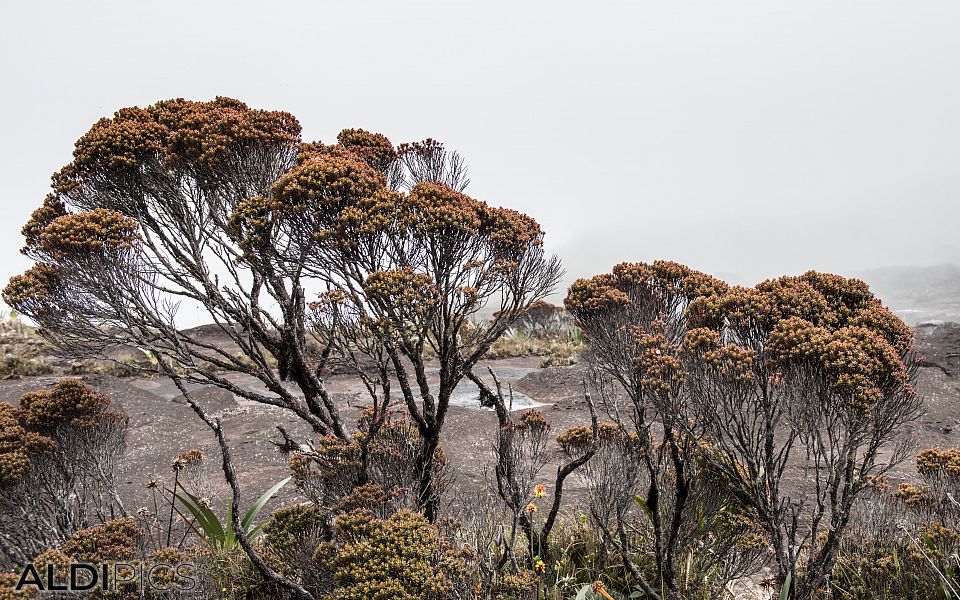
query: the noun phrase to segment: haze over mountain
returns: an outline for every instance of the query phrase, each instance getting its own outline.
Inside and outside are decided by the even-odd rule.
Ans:
[[[867,282],[884,303],[908,323],[914,325],[931,321],[949,321],[960,322],[960,265],[950,264],[925,267],[887,267],[868,270],[855,275]]]

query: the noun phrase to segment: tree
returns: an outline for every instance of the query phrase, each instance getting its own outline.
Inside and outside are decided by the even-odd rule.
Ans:
[[[752,563],[740,556],[756,557],[755,548],[742,548],[736,541],[750,528],[748,519],[739,528],[719,521],[729,499],[723,486],[701,465],[698,441],[688,435],[683,413],[679,410],[685,398],[684,365],[681,358],[688,307],[698,299],[724,293],[728,286],[719,280],[675,263],[659,261],[650,264],[625,262],[614,267],[612,273],[578,280],[571,287],[564,302],[588,341],[588,361],[593,371],[598,399],[614,423],[603,428],[595,456],[584,466],[593,520],[607,545],[615,550],[637,585],[651,598],[679,598],[693,592],[710,593],[716,572],[732,578]],[[636,562],[637,544],[650,542],[647,549],[654,558],[654,579]],[[574,455],[581,451],[585,430],[578,436],[570,435],[561,442]],[[712,558],[701,563],[686,559],[695,555]],[[642,535],[635,534],[638,521]],[[683,568],[692,570],[680,576]]]
[[[467,182],[462,159],[433,140],[394,148],[386,137],[357,129],[342,130],[336,144],[302,143],[298,121],[289,113],[255,110],[234,99],[220,98],[210,102],[167,100],[145,108],[126,108],[96,123],[76,144],[73,161],[54,176],[54,189],[24,228],[26,254],[38,262],[25,274],[13,278],[3,293],[6,302],[41,325],[44,336],[66,356],[99,358],[114,346],[135,346],[154,353],[162,370],[176,380],[212,384],[250,400],[288,409],[321,434],[347,439],[351,436],[325,386],[322,373],[336,360],[352,365],[367,385],[376,414],[372,431],[392,401],[391,376],[396,377],[402,398],[421,435],[419,496],[429,518],[437,516],[431,467],[453,389],[520,312],[551,292],[560,274],[559,262],[542,250],[543,233],[533,219],[515,211],[491,207],[462,193]],[[176,327],[176,309],[183,300],[198,304],[239,354]],[[242,373],[259,379],[269,392],[261,393],[233,384],[228,373]],[[481,326],[469,327],[474,316],[490,302],[498,303],[499,317]],[[430,352],[440,361],[439,386],[431,387],[425,363]]]
[[[800,276],[768,280],[752,288],[734,287],[696,299],[688,308],[688,321],[693,328],[685,335],[683,356],[687,393],[681,410],[691,438],[710,441],[704,452],[705,460],[726,475],[736,496],[753,510],[764,527],[774,548],[781,583],[790,583],[790,598],[811,598],[830,575],[857,496],[907,456],[909,445],[895,440],[903,425],[918,417],[922,404],[913,387],[918,366],[911,330],[876,299],[864,282],[812,271]],[[804,475],[802,483],[790,486],[783,480],[787,470],[799,468]]]

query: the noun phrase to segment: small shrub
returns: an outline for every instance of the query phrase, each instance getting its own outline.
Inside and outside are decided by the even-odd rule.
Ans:
[[[139,545],[144,532],[137,527],[133,518],[126,517],[108,521],[102,524],[78,531],[68,540],[64,543],[62,549],[64,553],[76,559],[84,561],[117,561],[128,560],[139,554]]]
[[[960,474],[960,450],[926,449],[916,456],[917,465],[923,484],[903,483],[891,494],[885,482],[875,485],[858,501],[850,529],[842,541],[829,589],[823,595],[844,600],[946,598],[960,597],[960,507],[951,497],[955,492]]]
[[[23,377],[28,377],[49,374],[53,372],[53,368],[48,364],[38,359],[13,356],[0,359],[0,379],[17,379]]]
[[[112,411],[110,399],[77,380],[63,380],[49,389],[24,393],[18,408],[0,405],[0,528],[6,535],[10,551],[0,559],[0,564],[8,564],[35,556],[47,548],[60,546],[76,531],[90,526],[112,514],[124,513],[113,476],[115,465],[125,449],[126,418],[123,414]]]
[[[376,518],[369,510],[361,509],[344,514],[337,519],[332,542],[321,544],[316,553],[317,562],[332,573],[334,586],[329,597],[338,600],[418,600],[452,598],[464,591],[453,584],[465,579],[463,557],[445,548],[436,526],[430,524],[422,514],[402,510],[385,519]]]
[[[359,419],[357,432],[349,442],[331,435],[320,438],[309,452],[295,452],[289,461],[295,483],[313,502],[331,511],[362,482],[370,483],[392,492],[406,491],[407,496],[398,506],[415,506],[418,501],[413,494],[420,476],[416,466],[421,443],[419,431],[409,419],[386,416],[374,434],[371,429],[370,415],[366,414]],[[435,452],[431,465],[434,475],[434,491],[441,494],[446,481],[446,459],[441,446]]]
[[[318,590],[329,585],[324,573],[314,562],[314,554],[320,543],[331,540],[330,515],[312,503],[302,503],[283,507],[274,512],[264,524],[263,546],[265,555],[272,566],[285,577],[292,578],[311,591]]]

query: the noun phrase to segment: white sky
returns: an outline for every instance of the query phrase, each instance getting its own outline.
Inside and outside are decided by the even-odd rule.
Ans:
[[[525,211],[543,223],[550,248],[562,256],[571,277],[603,271],[621,260],[673,259],[740,282],[813,268],[844,273],[879,266],[960,262],[960,68],[960,4],[953,0],[841,2],[824,1],[502,2],[182,2],[178,1],[48,2],[20,0],[0,6],[0,257],[0,283],[30,265],[20,254],[20,227],[47,192],[50,174],[69,160],[73,142],[95,121],[119,108],[177,96],[200,100],[227,94],[255,107],[288,110],[300,118],[306,139],[332,140],[343,127],[361,127],[385,133],[396,143],[434,136],[466,156],[473,182],[467,192],[488,202]]]

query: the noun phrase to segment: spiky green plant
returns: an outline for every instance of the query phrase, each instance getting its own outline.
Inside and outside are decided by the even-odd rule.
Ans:
[[[216,513],[211,510],[207,503],[180,487],[180,493],[174,490],[174,497],[193,517],[192,524],[178,509],[178,513],[195,533],[211,548],[222,550],[232,550],[240,545],[232,524],[232,503],[228,504],[225,521],[221,522]],[[241,519],[240,524],[243,532],[252,543],[262,532],[262,525],[253,525],[259,513],[268,501],[285,485],[290,481],[291,477],[288,477],[266,491],[253,505]]]

